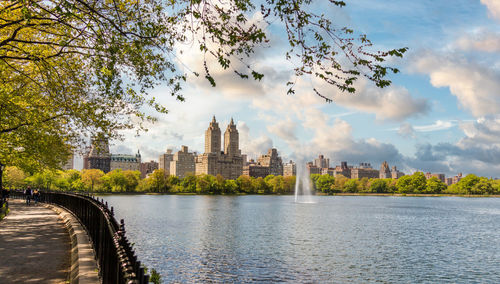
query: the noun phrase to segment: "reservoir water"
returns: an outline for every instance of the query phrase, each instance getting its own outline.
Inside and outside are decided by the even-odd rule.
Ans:
[[[117,218],[124,218],[127,234],[144,264],[159,271],[164,282],[260,282],[357,283],[379,282],[386,283],[500,283],[500,198],[413,197],[331,196],[313,196],[314,204],[295,204],[293,196],[191,196],[169,195],[129,195],[125,196],[103,196],[114,207]]]

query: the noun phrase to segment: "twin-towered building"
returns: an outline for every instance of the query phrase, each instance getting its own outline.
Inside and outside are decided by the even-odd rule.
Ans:
[[[242,174],[243,160],[239,146],[239,134],[232,118],[224,133],[224,147],[221,151],[221,131],[217,122],[214,116],[208,128],[205,132],[205,152],[195,157],[195,171],[196,175],[207,174],[215,176],[220,174],[226,179],[237,179]]]
[[[233,119],[231,119],[225,130],[223,141],[220,127],[214,116],[205,133],[205,142],[204,153],[198,155],[187,151],[187,146],[182,146],[182,150],[174,154],[170,149],[159,157],[159,168],[164,170],[167,175],[175,175],[182,178],[189,172],[198,175],[207,174],[215,176],[220,175],[226,179],[237,179],[239,176],[244,175],[255,177],[264,177],[268,175],[284,175],[284,167],[276,149],[269,149],[268,153],[260,156],[256,162],[252,160],[248,163],[246,161],[246,155],[242,155],[239,146],[239,133]],[[289,174],[295,174],[295,164]]]

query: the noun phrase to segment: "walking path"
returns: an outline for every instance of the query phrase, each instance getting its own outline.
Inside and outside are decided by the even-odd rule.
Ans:
[[[10,212],[0,223],[0,280],[1,284],[14,283],[65,283],[69,279],[70,261],[70,237],[57,213],[41,205],[26,206],[24,201],[11,199],[9,202]]]

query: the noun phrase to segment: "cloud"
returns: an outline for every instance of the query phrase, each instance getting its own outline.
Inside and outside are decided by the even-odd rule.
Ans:
[[[489,11],[489,15],[492,17],[497,18],[495,19],[500,20],[500,2],[497,0],[481,0],[481,3],[487,7]]]
[[[382,89],[374,86],[365,79],[360,79],[356,86],[357,94],[351,94],[343,93],[338,91],[333,95],[333,99],[336,104],[352,109],[364,112],[375,114],[376,118],[380,120],[393,120],[400,121],[410,117],[427,113],[430,108],[427,100],[423,98],[414,98],[406,88],[394,85]]]
[[[443,130],[448,129],[456,125],[456,121],[452,120],[445,121],[441,120],[437,120],[432,124],[429,125],[415,126],[414,129],[419,132],[427,132]]]
[[[474,116],[478,117],[486,115],[495,114],[500,112],[500,75],[494,72],[494,70],[486,68],[457,56],[453,58],[428,52],[420,55],[414,62],[412,68],[418,72],[430,75],[430,83],[435,87],[448,87],[453,95],[457,97],[461,107],[470,111]]]
[[[292,142],[293,141],[297,141],[297,137],[295,131],[296,125],[297,124],[288,117],[286,120],[280,121],[279,121],[275,124],[267,126],[267,130],[271,133],[275,134],[276,135],[282,139],[286,141]]]
[[[398,130],[398,134],[405,138],[414,138],[416,137],[415,132],[415,130],[411,124],[407,122],[401,124]]]
[[[237,123],[237,127],[239,134],[240,144],[240,148],[243,154],[247,154],[248,158],[256,158],[261,155],[265,153],[271,148],[273,148],[273,142],[268,136],[262,135],[256,138],[251,138],[254,137],[250,134],[250,130],[248,126],[245,122],[240,121]]]
[[[382,161],[386,160],[392,163],[397,163],[402,161],[402,156],[393,144],[381,142],[373,138],[361,139],[354,139],[352,135],[352,126],[346,121],[336,117],[331,123],[329,116],[321,112],[315,108],[307,108],[304,112],[304,118],[302,125],[305,129],[309,129],[312,133],[310,139],[297,143],[291,145],[294,151],[294,156],[303,159],[311,159],[319,154],[323,154],[328,157],[333,162],[348,161],[355,164],[362,162],[367,162],[376,163],[372,166],[377,167]]]
[[[496,32],[492,32],[484,29],[480,29],[480,30],[470,33],[463,35],[453,44],[463,50],[468,51],[480,51],[485,52],[496,53],[500,52],[500,33]]]

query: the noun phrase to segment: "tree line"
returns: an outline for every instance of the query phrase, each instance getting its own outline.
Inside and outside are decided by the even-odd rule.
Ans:
[[[138,193],[202,194],[294,194],[296,176],[287,177],[270,175],[264,178],[257,178],[246,176],[241,176],[235,180],[225,179],[221,176],[187,174],[184,178],[168,175],[162,170],[156,170],[142,180],[139,171],[124,170],[118,169],[105,173],[97,169],[57,171],[45,170],[29,174],[16,167],[7,167],[4,173],[4,186],[8,188],[23,188],[28,185],[45,190],[52,190],[101,193],[119,193],[123,192]],[[372,178],[350,179],[341,175],[336,177],[316,174],[311,175],[311,187],[316,194],[361,193],[414,194],[447,194],[470,195],[491,195],[500,194],[500,180],[495,180],[470,174],[465,177],[455,184],[448,186],[434,176],[428,180],[422,172],[417,172],[412,175],[407,175],[397,179],[382,179]]]

